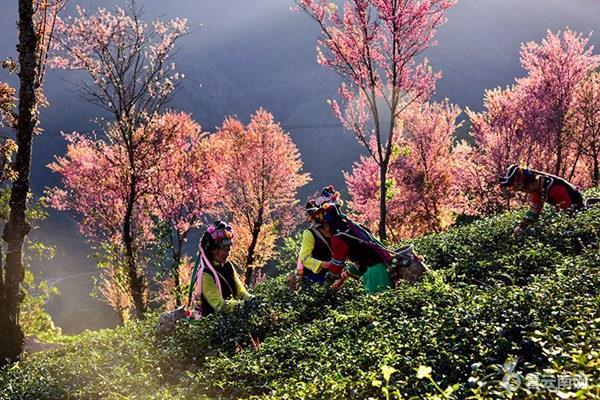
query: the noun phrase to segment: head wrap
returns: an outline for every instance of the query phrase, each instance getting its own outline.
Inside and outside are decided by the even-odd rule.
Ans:
[[[505,176],[499,178],[499,185],[503,187],[514,187],[515,183],[519,182],[524,185],[529,184],[536,176],[527,168],[519,167],[516,163],[508,167],[506,171]]]
[[[308,215],[318,224],[324,222],[323,218],[325,214],[325,210],[328,205],[334,205],[340,208],[343,203],[340,197],[340,193],[334,190],[333,184],[323,188],[319,196],[313,199],[311,199],[306,203],[305,208]]]
[[[327,203],[334,204],[338,206],[342,206],[343,202],[340,197],[340,193],[334,190],[333,184],[323,188],[321,194],[314,201],[320,206]]]
[[[204,250],[208,252],[216,248],[223,248],[232,245],[233,241],[234,234],[233,230],[231,226],[222,221],[216,221],[213,225],[209,226],[205,233],[203,235],[201,240],[201,244]]]

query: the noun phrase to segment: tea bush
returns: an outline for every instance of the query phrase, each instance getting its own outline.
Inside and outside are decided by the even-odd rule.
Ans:
[[[271,279],[254,290],[255,297],[227,316],[213,315],[201,320],[180,323],[172,335],[159,339],[153,334],[157,316],[151,313],[146,321],[129,323],[117,329],[83,333],[58,350],[28,355],[0,372],[0,399],[192,399],[217,398],[293,399],[442,398],[600,398],[600,315],[600,249],[600,206],[570,217],[547,209],[538,224],[517,241],[511,231],[524,212],[520,210],[488,218],[441,233],[420,238],[413,242],[418,252],[425,255],[431,270],[422,282],[369,297],[354,280],[335,294],[321,287],[304,287],[296,294],[286,288],[284,276]],[[555,376],[581,374],[588,378],[588,388],[532,388],[524,384],[534,373]],[[521,382],[511,388],[506,383]]]

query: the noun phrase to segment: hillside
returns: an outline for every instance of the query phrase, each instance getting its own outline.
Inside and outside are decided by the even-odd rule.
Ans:
[[[600,399],[600,273],[600,206],[570,218],[546,209],[540,222],[519,242],[512,237],[512,228],[522,215],[522,210],[497,216],[413,241],[418,252],[425,255],[432,270],[423,282],[367,298],[355,282],[333,295],[321,289],[305,289],[297,294],[289,292],[282,277],[270,279],[255,290],[256,297],[231,316],[212,316],[200,321],[181,324],[174,336],[159,340],[154,337],[155,314],[143,323],[132,322],[121,328],[80,334],[58,350],[28,355],[25,359],[0,373],[0,399],[191,399],[214,398],[298,399],[437,398],[587,398]]]

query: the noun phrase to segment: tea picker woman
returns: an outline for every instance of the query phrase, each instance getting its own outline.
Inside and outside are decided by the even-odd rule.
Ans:
[[[340,278],[333,285],[334,289],[340,287],[348,277],[361,278],[366,294],[373,294],[394,288],[399,280],[403,280],[413,283],[420,279],[425,271],[424,259],[415,253],[410,245],[397,250],[390,250],[385,246],[365,227],[356,223],[339,211],[335,205],[325,204],[324,222],[332,232],[331,244],[332,250],[332,257],[329,269],[330,273],[340,273]],[[354,264],[349,267],[344,266],[347,260]]]
[[[311,224],[309,228],[304,230],[302,236],[302,242],[297,264],[296,275],[298,280],[302,279],[309,284],[324,284],[331,257],[331,248],[330,243],[331,233],[323,223],[323,214],[324,210],[321,206],[326,203],[334,204],[341,206],[342,202],[339,192],[335,191],[334,187],[331,185],[324,188],[321,193],[317,198],[309,200],[305,206],[307,218]]]
[[[332,235],[331,241],[332,255],[330,262],[326,263],[328,270],[328,276],[336,280],[334,287],[338,287],[350,276],[362,279],[365,290],[368,294],[373,294],[393,287],[393,282],[381,256],[378,251],[354,235],[351,228],[355,224],[343,214],[335,204],[325,203],[323,207],[323,225]],[[345,269],[346,260],[352,261],[356,267]]]
[[[583,210],[588,207],[598,203],[600,203],[600,199],[596,198],[585,199],[582,193],[573,184],[562,178],[548,173],[519,166],[515,164],[508,167],[505,176],[500,178],[499,186],[510,190],[527,194],[529,198],[529,209],[523,219],[514,229],[514,233],[516,237],[520,236],[532,225],[538,220],[542,209],[545,203],[555,206],[556,208],[570,212]]]
[[[232,227],[221,221],[217,221],[214,225],[210,226],[203,235],[200,242],[200,255],[199,262],[200,268],[195,268],[190,289],[194,306],[191,312],[191,317],[197,319],[203,316],[214,313],[227,313],[232,311],[236,305],[251,297],[236,272],[236,265],[228,259],[233,241],[234,233]]]

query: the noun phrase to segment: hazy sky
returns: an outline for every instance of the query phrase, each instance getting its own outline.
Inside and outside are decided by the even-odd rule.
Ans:
[[[228,115],[236,115],[246,122],[258,107],[265,107],[291,133],[302,154],[306,169],[314,180],[301,194],[305,195],[331,182],[342,186],[341,170],[350,170],[362,150],[350,134],[337,125],[325,101],[336,96],[339,78],[315,62],[315,48],[318,31],[316,24],[304,15],[290,12],[291,0],[145,0],[146,17],[187,17],[192,32],[183,39],[175,61],[186,77],[171,106],[189,112],[207,130],[212,131]],[[462,107],[481,109],[484,89],[511,84],[523,72],[519,64],[520,43],[544,38],[547,29],[555,31],[568,27],[586,34],[597,29],[590,42],[600,51],[600,0],[459,0],[459,4],[448,13],[448,22],[437,34],[438,45],[425,53],[434,68],[443,72],[436,94],[437,99],[448,98]],[[56,154],[63,154],[65,145],[58,131],[87,131],[95,128],[91,120],[99,110],[81,101],[73,87],[65,82],[78,76],[69,72],[49,71],[46,86],[50,107],[43,112],[42,123],[47,133],[35,139],[32,178],[33,189],[39,194],[46,186],[60,183],[45,167]],[[58,246],[57,260],[44,266],[46,276],[57,277],[93,270],[93,262],[82,257],[86,252],[70,217],[54,214],[38,234]],[[17,0],[2,0],[0,7],[0,57],[15,56]],[[75,305],[67,300],[57,300],[52,309],[59,324],[75,330],[87,325],[74,325],[72,321],[92,310],[99,313],[96,303],[86,297]],[[88,293],[92,282],[88,275],[74,280],[61,281],[63,291]],[[78,1],[72,0],[66,14],[74,15],[74,4],[81,4],[90,11],[99,6],[111,8],[119,2],[94,0]],[[15,80],[0,70],[0,80]]]
[[[333,180],[338,184],[341,169],[348,170],[360,151],[351,134],[338,127],[328,126],[337,123],[326,104],[326,99],[335,97],[339,78],[332,72],[315,63],[316,24],[305,15],[290,12],[291,0],[145,0],[146,16],[167,18],[180,16],[188,18],[192,32],[181,41],[181,47],[175,59],[179,70],[187,75],[171,106],[190,112],[205,129],[212,130],[228,115],[234,114],[245,120],[259,107],[265,107],[290,131],[304,158],[307,170],[315,177],[309,191]],[[439,81],[436,99],[448,97],[452,102],[480,110],[484,89],[511,84],[514,78],[523,74],[519,64],[519,47],[522,42],[541,39],[549,28],[554,31],[568,27],[587,34],[600,26],[600,0],[462,0],[448,14],[448,22],[437,35],[438,45],[425,53],[435,69],[443,71],[443,78]],[[75,78],[74,73],[50,71],[47,80],[47,93],[51,106],[43,114],[42,125],[51,134],[37,139],[40,144],[34,164],[33,186],[38,191],[48,184],[56,184],[57,180],[48,173],[45,166],[54,154],[63,152],[64,146],[61,137],[52,134],[62,130],[89,130],[95,127],[90,121],[98,112],[97,108],[81,102],[73,86],[64,82]],[[14,54],[16,1],[2,3],[0,55]],[[119,2],[94,0],[78,1],[72,0],[66,14],[74,14],[74,4],[81,4],[91,12],[97,6],[111,7]],[[600,32],[592,37],[592,44],[600,44]]]

